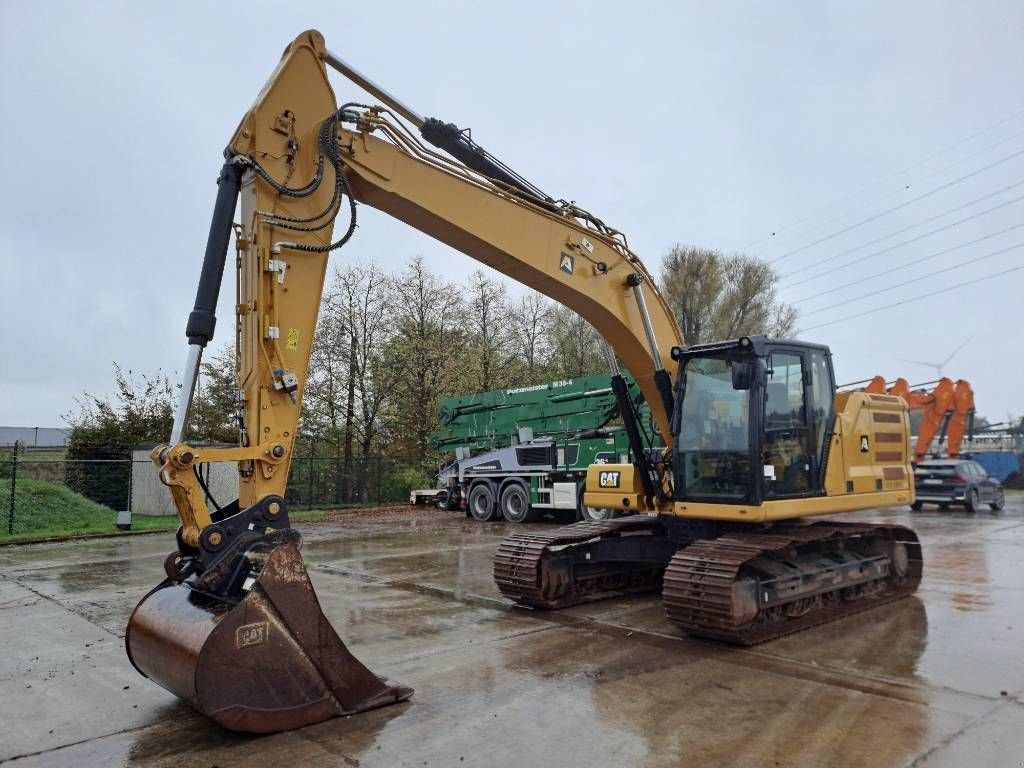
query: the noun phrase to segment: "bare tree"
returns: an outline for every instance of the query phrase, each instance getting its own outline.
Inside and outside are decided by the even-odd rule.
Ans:
[[[466,307],[467,328],[469,335],[466,351],[463,356],[467,372],[473,377],[467,383],[466,390],[487,391],[506,384],[510,372],[516,367],[517,361],[513,351],[511,312],[504,283],[492,279],[481,270],[475,270],[470,276],[467,288]]]
[[[327,447],[330,453],[341,456],[337,480],[340,495],[347,500],[360,494],[362,474],[354,471],[357,455],[366,456],[371,453],[380,428],[380,415],[392,381],[391,374],[399,369],[381,365],[381,352],[390,332],[394,304],[390,279],[374,265],[352,264],[335,271],[323,297],[320,320],[312,354],[304,406],[303,433]]]
[[[382,348],[391,335],[396,309],[391,280],[375,266],[357,266],[345,272],[345,289],[351,297],[349,305],[353,310],[349,318],[353,341],[351,361],[355,393],[359,408],[356,426],[360,451],[363,456],[369,455],[380,428],[380,417],[384,403],[399,371],[385,364],[382,354]]]
[[[688,345],[758,333],[777,337],[789,335],[794,331],[797,314],[795,308],[778,300],[776,293],[777,275],[767,263],[742,254],[725,255],[716,250],[676,245],[663,257],[660,282],[667,299],[676,315],[684,338]]]
[[[429,271],[421,257],[414,257],[403,272],[391,282],[397,303],[395,315],[395,332],[383,350],[384,364],[390,367],[394,378],[387,404],[387,422],[392,448],[398,454],[423,457],[427,466],[433,453],[429,435],[436,428],[436,408],[439,399],[465,387],[460,353],[466,342],[464,307],[459,286],[443,281]]]
[[[539,384],[547,378],[551,351],[551,339],[548,333],[555,311],[553,303],[542,295],[534,291],[530,291],[510,306],[511,335],[514,352],[522,364],[524,384]]]
[[[308,375],[304,391],[302,422],[299,430],[318,452],[325,450],[337,456],[345,439],[346,427],[347,394],[351,353],[350,346],[350,335],[347,328],[345,298],[336,285],[336,276],[322,297],[320,313],[311,351]]]
[[[553,311],[548,328],[551,351],[550,375],[556,377],[582,376],[606,370],[606,363],[602,348],[602,339],[595,329],[577,313],[566,307],[558,305]]]

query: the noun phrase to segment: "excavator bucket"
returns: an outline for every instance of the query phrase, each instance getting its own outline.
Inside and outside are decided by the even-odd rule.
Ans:
[[[297,546],[288,542],[257,554],[260,559],[258,574],[248,579],[238,601],[211,596],[185,581],[165,580],[139,603],[130,619],[125,639],[129,656],[137,670],[229,729],[255,733],[284,731],[405,700],[414,692],[375,675],[350,652],[324,616]]]

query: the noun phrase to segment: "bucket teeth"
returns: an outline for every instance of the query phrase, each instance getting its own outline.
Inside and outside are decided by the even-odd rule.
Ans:
[[[284,731],[405,700],[414,692],[375,675],[350,652],[324,616],[297,547],[285,543],[270,550],[258,576],[236,605],[201,593],[186,583],[164,582],[138,604],[129,622],[125,640],[130,658],[140,672],[229,729],[257,733]]]

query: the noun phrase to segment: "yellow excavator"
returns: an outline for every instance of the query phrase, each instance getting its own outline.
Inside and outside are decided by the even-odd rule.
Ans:
[[[493,573],[499,590],[520,605],[555,608],[625,593],[661,589],[668,617],[690,634],[743,644],[761,642],[913,593],[921,577],[921,550],[915,533],[901,526],[800,520],[808,516],[907,504],[914,501],[906,404],[887,393],[836,393],[829,350],[821,345],[756,336],[686,347],[670,308],[622,234],[576,204],[551,197],[483,149],[466,130],[436,119],[426,119],[327,49],[318,31],[296,37],[227,145],[194,309],[187,322],[188,358],[170,441],[151,454],[182,518],[175,551],[165,561],[166,578],[134,610],[125,635],[129,657],[139,671],[227,727],[252,733],[284,730],[405,700],[413,691],[374,674],[350,653],[322,613],[302,559],[284,498],[328,256],[355,233],[357,203],[373,206],[575,310],[606,339],[613,384],[631,444],[633,463],[589,467],[583,503],[609,512],[602,520],[507,537],[498,550]],[[202,351],[214,334],[215,310],[232,230],[237,250],[236,332],[240,438],[236,448],[190,446],[182,440]],[[212,501],[199,468],[208,462],[238,462],[240,499],[220,508]],[[664,446],[645,445],[619,365],[630,371],[648,401]],[[382,105],[338,104],[326,73],[330,67],[370,93]],[[476,496],[496,504],[504,488]],[[339,211],[347,222],[339,235],[333,228]],[[233,224],[239,197],[241,222]]]

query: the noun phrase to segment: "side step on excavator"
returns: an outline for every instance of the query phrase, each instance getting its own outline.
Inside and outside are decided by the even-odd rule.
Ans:
[[[493,572],[500,591],[518,603],[551,609],[630,592],[662,589],[667,613],[683,630],[728,642],[758,643],[912,593],[921,577],[921,549],[912,530],[891,524],[802,522],[802,518],[913,503],[908,411],[902,398],[883,393],[835,393],[830,351],[823,345],[755,336],[687,347],[669,304],[624,235],[575,203],[549,195],[477,144],[469,130],[418,113],[327,49],[320,33],[307,30],[292,42],[227,145],[195,303],[187,323],[188,353],[170,440],[151,454],[181,520],[176,549],[165,559],[165,579],[135,608],[126,633],[127,652],[139,671],[228,728],[266,734],[406,700],[413,691],[372,673],[349,652],[324,615],[300,555],[300,538],[290,525],[285,495],[329,253],[345,245],[356,230],[357,202],[370,206],[572,308],[606,340],[611,382],[630,447],[627,463],[590,465],[583,504],[608,512],[608,518],[543,533],[511,535],[499,548]],[[198,447],[185,442],[188,414],[204,348],[214,336],[215,312],[233,230],[237,279],[235,310],[239,438],[237,447]],[[213,461],[237,464],[240,498],[222,506],[214,498],[200,470]],[[647,442],[620,366],[631,374],[651,410],[662,444]],[[338,101],[327,77],[331,67],[380,101],[380,106]],[[600,162],[628,167],[635,142],[619,142]],[[540,132],[557,114],[524,121]],[[339,236],[333,230],[339,213],[348,221]]]

